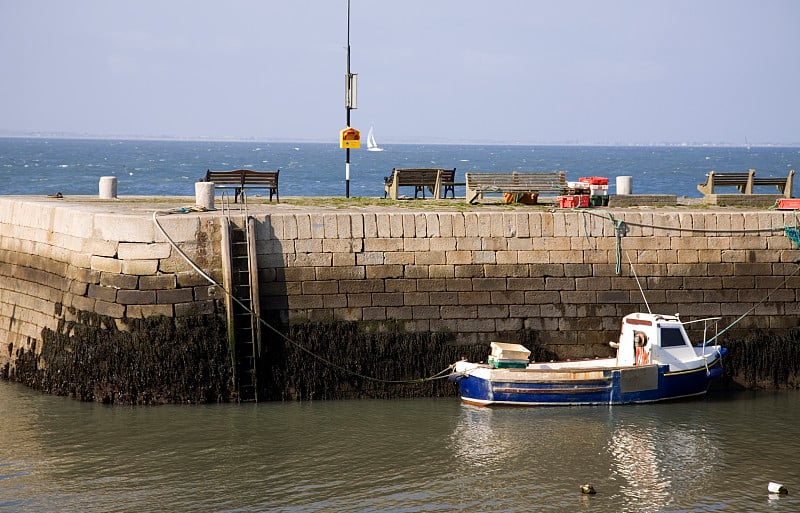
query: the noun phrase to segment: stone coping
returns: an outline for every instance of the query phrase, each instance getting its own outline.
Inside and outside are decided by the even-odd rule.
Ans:
[[[0,202],[6,201],[45,205],[94,213],[151,216],[154,211],[165,213],[201,213],[209,215],[241,215],[245,213],[258,214],[301,212],[423,212],[450,211],[471,212],[512,211],[522,212],[549,211],[570,211],[574,209],[560,209],[548,198],[536,205],[491,203],[468,205],[463,198],[434,200],[394,200],[378,198],[306,197],[282,197],[280,203],[270,202],[260,197],[252,198],[246,206],[239,203],[224,204],[218,199],[215,203],[216,210],[210,211],[195,210],[195,196],[120,196],[115,199],[105,199],[88,195],[64,196],[60,198],[29,195],[0,195]],[[751,203],[744,201],[745,195],[723,195],[727,197],[738,196],[744,200],[738,203],[730,200],[720,203],[710,203],[703,198],[677,197],[673,195],[632,195],[610,195],[609,206],[585,209],[600,211],[608,209],[614,211],[636,210],[681,211],[742,211],[748,207],[754,211],[762,211],[775,204],[775,195],[753,195],[765,197]]]

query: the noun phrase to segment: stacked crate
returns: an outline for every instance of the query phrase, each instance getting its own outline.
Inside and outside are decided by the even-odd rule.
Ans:
[[[565,195],[558,196],[559,206],[562,208],[574,208],[596,206],[608,206],[608,178],[592,176],[580,178],[578,182],[567,182],[568,188]]]
[[[589,190],[589,206],[608,206],[608,178],[604,177],[593,176],[591,177],[583,177],[578,180],[587,185]]]

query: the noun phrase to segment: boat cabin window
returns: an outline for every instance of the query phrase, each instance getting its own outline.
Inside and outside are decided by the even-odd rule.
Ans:
[[[660,344],[662,348],[683,346],[686,344],[681,330],[677,328],[662,327],[660,331]]]

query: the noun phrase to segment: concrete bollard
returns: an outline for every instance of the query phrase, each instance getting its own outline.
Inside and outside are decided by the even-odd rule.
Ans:
[[[212,182],[196,182],[195,185],[196,205],[204,208],[207,210],[215,210],[214,204],[215,190],[215,184]]]
[[[627,195],[632,194],[632,176],[616,176],[616,195]]]
[[[99,182],[99,197],[102,199],[117,199],[117,177],[113,176],[101,176]]]

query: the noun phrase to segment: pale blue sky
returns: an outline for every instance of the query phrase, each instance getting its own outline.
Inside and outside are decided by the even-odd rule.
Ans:
[[[359,77],[358,109],[352,112],[352,125],[365,131],[374,123],[379,142],[622,143],[746,143],[800,144],[800,0],[629,0],[496,0],[351,0],[351,68]],[[109,136],[152,136],[334,141],[345,123],[344,90],[347,0],[127,0],[0,0],[0,66],[0,134],[52,132]]]

